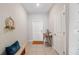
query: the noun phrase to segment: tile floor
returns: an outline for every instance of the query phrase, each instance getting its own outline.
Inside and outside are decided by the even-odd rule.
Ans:
[[[32,45],[31,43],[30,48],[28,55],[57,55],[56,51],[51,47],[44,46],[43,44],[36,45]]]

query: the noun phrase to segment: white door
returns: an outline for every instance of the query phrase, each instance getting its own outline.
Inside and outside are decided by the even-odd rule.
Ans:
[[[43,41],[43,22],[41,21],[33,21],[32,24],[32,35],[33,41]]]
[[[66,28],[65,15],[65,10],[63,5],[61,8],[64,9],[60,11],[55,14],[56,15],[54,19],[55,19],[53,23],[54,23],[54,28],[53,26],[54,30],[54,36],[53,34],[54,44],[55,48],[59,54],[66,54]]]
[[[66,54],[66,17],[65,19],[66,16],[65,11],[66,13],[65,9],[65,5],[64,4],[64,9],[61,14],[61,33],[62,45],[63,43],[62,48],[63,46],[62,50],[64,51],[62,51],[63,53],[61,54]]]

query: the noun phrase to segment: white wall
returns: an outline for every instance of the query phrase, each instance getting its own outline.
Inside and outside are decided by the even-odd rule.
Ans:
[[[59,54],[65,54],[66,52],[66,30],[65,26],[66,28],[65,19],[65,5],[63,4],[55,4],[51,9],[49,13],[49,29],[51,33],[52,31],[53,39],[53,45],[52,43],[53,46]]]
[[[69,54],[79,54],[79,4],[70,4],[69,7],[69,21],[70,19],[69,28]]]
[[[6,47],[12,44],[17,40],[21,43],[19,44],[22,45],[22,43],[25,39],[27,43],[27,14],[23,8],[20,4],[0,4],[0,54],[2,54],[4,52],[5,48]],[[15,30],[6,32],[4,31],[5,21],[6,17],[7,17],[10,16],[14,19],[15,25]]]
[[[29,34],[28,36],[29,38],[28,37],[29,41],[32,41],[32,21],[43,21],[44,25],[44,32],[47,28],[48,30],[48,14],[41,14],[35,13],[37,14],[29,14],[29,18],[28,23],[29,23],[28,28],[28,34]]]

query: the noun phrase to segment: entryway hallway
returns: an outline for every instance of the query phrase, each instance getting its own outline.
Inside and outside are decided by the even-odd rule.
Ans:
[[[27,26],[28,24],[27,29],[28,27],[27,32],[28,30],[27,34],[28,32],[28,36],[27,38],[29,42],[36,41],[42,41],[45,39],[43,38],[45,35],[46,39],[50,39],[48,38],[50,35],[51,39],[52,40],[45,40],[45,42],[48,42],[51,47],[46,47],[42,45],[30,45],[30,49],[29,47],[30,53],[28,54],[34,54],[32,55],[36,54],[34,55],[41,54],[46,54],[44,55],[49,54],[47,55],[52,54],[52,55],[56,54],[56,50],[58,54],[62,55],[66,54],[66,25],[65,21],[66,23],[66,17],[65,19],[66,15],[65,13],[66,11],[66,4],[59,4],[45,3],[36,3],[32,4],[34,3],[30,3],[28,4],[22,4],[25,8],[26,12],[27,10],[29,14],[28,15],[28,22]]]
[[[15,54],[18,55],[24,55],[27,50],[27,53],[25,54],[32,55],[55,55],[59,54],[60,55],[64,55],[68,53],[66,53],[67,48],[67,44],[66,41],[67,43],[66,36],[67,38],[66,34],[67,36],[66,29],[66,20],[67,22],[66,17],[67,15],[66,14],[67,10],[66,12],[66,5],[68,4],[62,4],[46,3],[24,3],[22,4],[0,4],[0,13],[1,17],[0,15],[1,21],[0,19],[1,24],[0,22],[1,29],[0,44],[0,54],[4,54],[4,52],[6,53],[5,51],[7,50],[6,47],[10,47],[12,46],[12,48],[10,48],[14,51],[15,46],[12,45],[15,45],[17,42],[18,44],[17,43],[18,47],[19,45],[18,50]],[[40,43],[42,44],[32,44],[32,41],[34,41],[36,43]],[[49,45],[47,46],[45,46],[42,42],[46,43],[47,44]],[[9,51],[13,52],[11,50]],[[2,29],[4,28],[5,30]],[[39,41],[41,42],[36,42]],[[29,43],[30,41],[31,43]]]

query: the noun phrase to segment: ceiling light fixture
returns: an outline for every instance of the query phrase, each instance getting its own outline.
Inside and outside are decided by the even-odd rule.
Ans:
[[[41,5],[38,3],[36,3],[36,6],[39,7]]]

